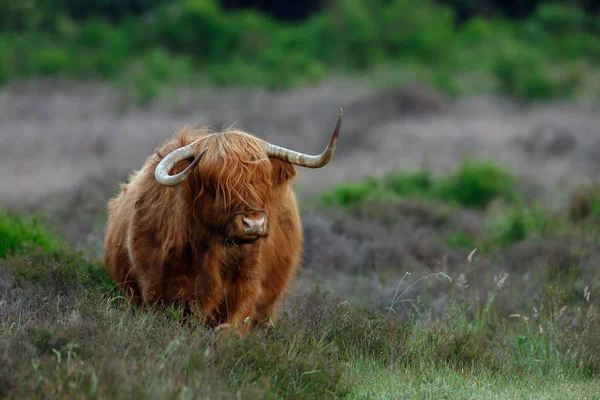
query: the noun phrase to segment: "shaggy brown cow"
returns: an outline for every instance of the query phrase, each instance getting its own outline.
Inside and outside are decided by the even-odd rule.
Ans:
[[[204,129],[193,131],[184,129],[147,159],[143,167],[131,175],[127,184],[122,184],[120,194],[108,202],[108,221],[106,227],[104,263],[111,277],[130,301],[142,307],[182,300],[188,311],[201,310],[207,324],[212,327],[234,324],[244,332],[251,323],[272,323],[275,309],[299,265],[303,241],[298,206],[290,183],[296,174],[295,165],[318,169],[328,164],[335,151],[342,115],[341,109],[327,149],[318,156],[306,155],[271,144],[242,131],[232,130],[215,132]]]

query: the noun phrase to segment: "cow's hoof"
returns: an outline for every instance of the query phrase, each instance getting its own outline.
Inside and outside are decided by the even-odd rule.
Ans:
[[[217,334],[224,330],[227,330],[232,326],[228,323],[222,323],[220,324],[214,328],[214,332]]]

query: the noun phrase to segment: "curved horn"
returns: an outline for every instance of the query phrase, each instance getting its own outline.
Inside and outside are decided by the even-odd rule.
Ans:
[[[340,108],[339,113],[333,133],[326,149],[319,155],[314,156],[301,153],[275,145],[267,143],[266,150],[268,156],[286,161],[290,163],[309,168],[319,168],[323,167],[329,163],[335,151],[341,123],[343,110]]]
[[[192,163],[181,172],[173,176],[169,175],[170,172],[173,167],[182,160],[191,158],[195,156],[195,150],[191,144],[177,149],[170,153],[160,161],[155,170],[155,178],[162,186],[175,186],[187,179],[190,173],[198,164],[202,157],[208,149],[208,147],[204,149],[201,153],[197,155]]]

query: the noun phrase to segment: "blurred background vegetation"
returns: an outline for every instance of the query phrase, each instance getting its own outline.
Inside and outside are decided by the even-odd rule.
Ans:
[[[384,65],[414,71],[413,77],[453,95],[484,88],[527,101],[574,96],[600,59],[600,20],[598,3],[590,0],[546,2],[542,1],[456,0],[314,0],[300,3],[228,0],[92,0],[84,3],[74,0],[0,0],[0,82],[36,76],[69,76],[83,79],[99,77],[133,84],[143,101],[151,100],[163,84],[170,82],[208,82],[219,85],[265,85],[273,90],[318,82],[334,72],[359,73]]]
[[[597,113],[600,93],[600,3],[596,0],[548,1],[526,0],[264,0],[0,0],[0,86],[11,90],[0,90],[0,169],[4,180],[0,209],[0,398],[110,398],[203,397],[296,398],[582,398],[600,392],[600,166],[600,126]],[[198,119],[211,125],[235,123],[265,139],[286,140],[299,150],[322,144],[336,107],[344,107],[343,133],[334,162],[320,173],[322,189],[309,177],[298,185],[305,241],[302,272],[275,328],[255,331],[243,340],[225,336],[221,342],[175,304],[156,314],[128,307],[102,265],[107,202],[132,169],[138,167],[171,130]],[[134,89],[142,104],[156,100],[169,85],[212,86],[205,96],[185,99],[172,109],[159,102],[142,112],[125,110],[121,89]],[[221,96],[225,85],[276,90],[306,87],[339,75],[352,75],[346,90],[331,97],[327,84],[309,94],[248,95],[239,89]],[[514,108],[473,96],[477,104],[448,111],[439,91],[452,96],[488,93],[517,100]],[[62,92],[17,83],[43,77],[60,86],[75,77],[85,89]],[[363,94],[358,82],[364,78],[382,83],[385,89]],[[549,100],[561,103],[529,108],[522,104]],[[105,90],[93,80],[112,82],[119,90]],[[361,170],[359,174],[339,173],[345,169]],[[419,89],[398,88],[409,82]],[[578,107],[581,99],[593,107]]]

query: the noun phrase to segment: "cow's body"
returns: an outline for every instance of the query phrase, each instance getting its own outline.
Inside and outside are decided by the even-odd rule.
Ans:
[[[271,321],[276,307],[299,266],[302,248],[302,232],[298,207],[291,183],[296,174],[295,164],[318,168],[326,164],[333,153],[339,127],[339,121],[325,156],[308,156],[271,145],[255,137],[239,131],[216,133],[205,130],[191,132],[183,130],[149,158],[141,169],[133,174],[117,196],[108,202],[104,263],[112,278],[129,300],[139,305],[151,306],[183,300],[189,310],[201,310],[209,327],[228,323],[245,326]],[[168,171],[161,175],[161,167]]]
[[[290,184],[296,173],[294,166],[281,160],[268,158],[261,146],[260,140],[244,133],[236,131],[216,134],[183,132],[164,145],[157,153],[148,158],[142,169],[134,173],[117,197],[109,201],[104,263],[111,276],[130,300],[140,305],[151,305],[181,300],[190,308],[199,307],[205,315],[208,324],[214,326],[221,323],[240,323],[248,320],[262,322],[271,318],[275,307],[299,265],[302,243],[301,225],[295,196]],[[200,151],[204,146],[220,151],[208,152],[192,176],[176,187],[163,187],[155,179],[154,172],[163,155],[191,143],[197,143]],[[231,213],[260,209],[268,216],[268,236],[246,243],[243,238],[238,242],[222,232],[219,224],[208,220],[222,211],[210,204],[215,202],[228,205]],[[191,162],[183,161],[174,168],[174,173],[182,170]],[[199,196],[201,186],[205,191]]]
[[[298,207],[291,183],[296,174],[294,164],[310,168],[320,168],[328,164],[334,152],[341,122],[341,109],[335,130],[325,151],[318,156],[310,156],[274,145],[241,131],[214,132],[206,130],[183,131],[167,142],[151,156],[140,170],[131,175],[128,183],[121,186],[121,192],[108,202],[104,263],[110,275],[129,300],[138,305],[150,307],[182,300],[189,311],[201,310],[207,325],[232,324],[244,330],[254,323],[264,324],[272,321],[276,307],[299,266],[302,248],[302,231]]]

